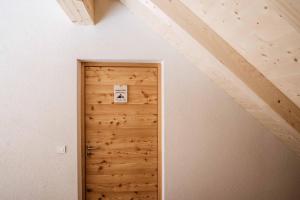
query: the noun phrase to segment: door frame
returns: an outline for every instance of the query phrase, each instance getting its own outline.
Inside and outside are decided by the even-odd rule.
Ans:
[[[81,60],[77,60],[77,165],[78,187],[78,200],[85,200],[85,151],[85,95],[85,77],[84,71],[85,67],[93,66],[128,67],[146,67],[157,68],[158,74],[157,73],[158,79],[157,89],[158,93],[158,200],[162,200],[163,198],[163,163],[163,140],[162,133],[163,131],[162,114],[162,64],[159,62],[149,62],[145,63],[141,62],[108,62]]]

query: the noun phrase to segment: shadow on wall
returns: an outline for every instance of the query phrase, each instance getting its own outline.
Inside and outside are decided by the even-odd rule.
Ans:
[[[95,19],[95,24],[99,23],[104,17],[105,19],[106,14],[111,10],[114,4],[116,4],[117,1],[115,0],[95,0],[95,16],[94,21]]]

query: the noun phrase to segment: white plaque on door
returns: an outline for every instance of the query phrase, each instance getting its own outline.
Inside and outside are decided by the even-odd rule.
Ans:
[[[127,85],[114,85],[114,103],[127,103],[127,96],[128,94]]]

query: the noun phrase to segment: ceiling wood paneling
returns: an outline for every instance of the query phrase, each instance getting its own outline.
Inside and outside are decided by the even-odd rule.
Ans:
[[[225,1],[174,0],[170,1],[164,0],[121,0],[130,9],[149,24],[182,53],[218,84],[250,113],[292,148],[300,154],[300,113],[295,89],[297,84],[299,71],[297,63],[293,57],[298,57],[298,51],[297,43],[299,36],[295,29],[274,10],[271,10],[265,2],[258,0],[249,4],[249,1]],[[284,43],[284,47],[280,46],[277,42]],[[293,76],[294,81],[287,81]],[[293,120],[289,121],[291,116]]]

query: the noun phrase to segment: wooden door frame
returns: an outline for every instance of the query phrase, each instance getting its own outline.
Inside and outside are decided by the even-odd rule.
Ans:
[[[122,62],[103,62],[83,60],[77,60],[77,165],[78,187],[78,200],[85,200],[85,101],[85,80],[84,71],[85,67],[92,66],[128,67],[149,67],[158,69],[158,82],[157,86],[158,96],[158,200],[163,200],[162,193],[163,184],[162,173],[162,137],[162,99],[161,90],[162,92],[161,83],[161,72],[161,63]]]

